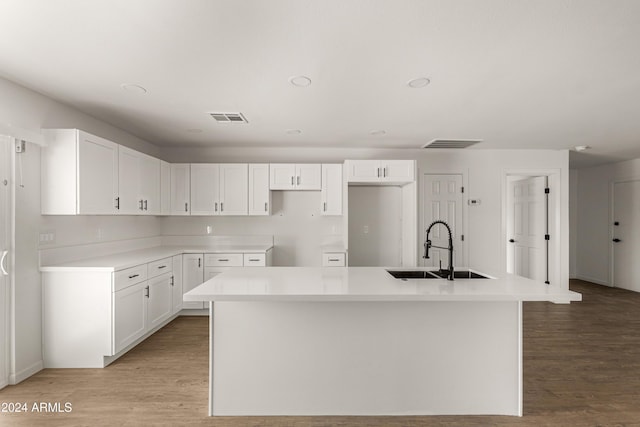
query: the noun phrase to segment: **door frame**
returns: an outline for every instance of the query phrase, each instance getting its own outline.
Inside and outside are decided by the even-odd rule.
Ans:
[[[613,243],[614,233],[614,227],[613,222],[615,218],[615,211],[614,207],[615,201],[615,184],[634,181],[640,181],[640,174],[627,177],[615,179],[610,181],[609,186],[609,263],[609,270],[608,274],[610,287],[616,287],[614,282],[615,276],[614,241]]]
[[[550,190],[548,201],[548,225],[547,230],[551,237],[549,241],[548,254],[549,265],[548,265],[550,286],[561,286],[562,270],[562,262],[558,260],[560,259],[562,253],[561,222],[562,224],[561,205],[561,197],[563,190],[561,184],[561,169],[503,169],[502,176],[502,218],[501,235],[502,239],[501,252],[504,273],[508,271],[508,261],[507,257],[508,249],[508,232],[507,228],[508,214],[508,194],[510,177],[514,176],[531,177],[536,177],[547,176],[547,185]]]
[[[468,185],[468,169],[455,171],[435,169],[429,169],[427,170],[418,170],[418,176],[417,183],[418,187],[417,191],[418,195],[418,216],[417,221],[418,225],[417,242],[417,256],[416,265],[422,266],[422,258],[424,251],[424,244],[426,236],[426,228],[429,224],[423,224],[424,212],[424,201],[423,197],[424,175],[462,175],[462,185],[465,190],[462,194],[462,221],[460,234],[465,236],[464,244],[462,248],[462,256],[467,268],[470,264],[469,253],[469,236],[467,232],[468,228]]]
[[[6,249],[8,253],[5,263],[9,274],[4,276],[5,284],[4,307],[0,310],[0,314],[4,316],[2,324],[4,325],[0,338],[2,345],[0,348],[3,352],[1,360],[4,366],[2,368],[3,375],[0,379],[0,390],[8,385],[13,383],[11,374],[14,370],[14,362],[12,359],[12,349],[14,346],[14,339],[12,333],[13,329],[14,315],[13,301],[14,277],[14,258],[15,236],[14,219],[15,193],[13,189],[14,176],[13,172],[14,168],[13,162],[14,156],[12,156],[15,139],[4,135],[0,135],[0,149],[7,154],[6,165],[2,166],[8,166],[8,173],[6,178],[8,182],[6,186],[7,196],[7,204],[5,208],[5,212],[0,213],[0,218],[6,215],[2,220],[0,227],[6,227]],[[4,183],[0,182],[0,186],[4,186]]]

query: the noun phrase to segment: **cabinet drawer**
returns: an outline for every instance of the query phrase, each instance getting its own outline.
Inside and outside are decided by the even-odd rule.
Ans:
[[[148,276],[149,278],[157,276],[172,271],[172,258],[168,257],[163,259],[148,263]]]
[[[244,266],[266,266],[266,255],[263,253],[247,253],[243,255],[244,261]]]
[[[232,254],[205,254],[205,267],[226,266],[243,266],[243,254],[239,253]]]
[[[115,272],[115,291],[123,289],[147,279],[147,264],[143,264],[138,266]]]
[[[322,265],[326,267],[345,267],[345,253],[323,253]]]

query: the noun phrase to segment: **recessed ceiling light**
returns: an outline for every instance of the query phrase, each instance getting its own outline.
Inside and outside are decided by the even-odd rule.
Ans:
[[[408,80],[407,85],[412,88],[421,88],[426,86],[430,83],[430,79],[425,77],[421,77],[409,81]]]
[[[121,88],[129,92],[143,94],[147,93],[147,89],[139,85],[135,84],[121,84]]]
[[[285,132],[290,135],[297,135],[302,133],[302,131],[298,129],[287,129]]]
[[[300,76],[293,76],[289,78],[289,81],[292,85],[300,87],[305,87],[309,86],[312,82],[310,78],[302,75],[298,75]]]
[[[384,130],[372,130],[371,132],[370,130],[370,135],[377,136],[381,136],[386,134],[386,131]]]
[[[185,130],[189,133],[198,134],[203,132],[203,130],[201,129],[194,128],[190,129]]]
[[[574,147],[575,151],[579,152],[584,151],[590,148],[589,146],[583,145],[579,145]]]

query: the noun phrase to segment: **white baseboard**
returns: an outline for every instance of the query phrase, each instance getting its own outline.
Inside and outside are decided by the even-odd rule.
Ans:
[[[14,385],[19,383],[23,381],[33,375],[42,370],[44,365],[42,359],[28,367],[14,374],[11,374],[9,378],[9,384]]]
[[[574,279],[576,279],[593,283],[600,285],[611,287],[612,287],[612,283],[611,285],[608,281],[605,281],[591,277],[577,274]]]

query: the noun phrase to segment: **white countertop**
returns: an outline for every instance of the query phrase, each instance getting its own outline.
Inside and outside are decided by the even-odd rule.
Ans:
[[[308,267],[237,267],[220,274],[188,292],[184,296],[184,301],[548,301],[562,303],[573,301],[581,301],[581,294],[540,283],[519,276],[509,275],[502,278],[488,279],[457,279],[450,281],[443,279],[394,279],[383,267],[326,267],[322,268]]]
[[[194,246],[159,246],[138,250],[118,253],[110,255],[67,262],[62,264],[41,266],[40,271],[45,272],[76,271],[80,270],[93,271],[117,271],[168,257],[185,253],[265,253],[274,246],[273,245],[263,244],[245,244],[241,245]]]

